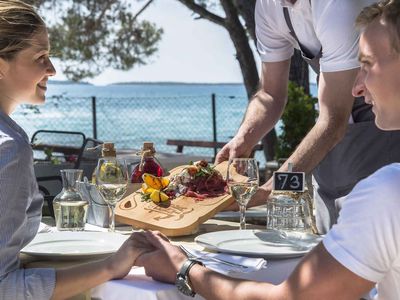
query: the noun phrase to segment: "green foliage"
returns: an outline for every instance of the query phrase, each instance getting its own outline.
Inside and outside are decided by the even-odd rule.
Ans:
[[[315,106],[317,99],[305,93],[304,88],[299,86],[292,82],[290,82],[288,88],[288,102],[281,119],[282,123],[281,129],[282,133],[278,136],[278,140],[276,152],[276,158],[288,158],[309,131],[314,126],[317,116],[317,111],[315,110]]]
[[[157,51],[157,45],[161,38],[163,31],[154,24],[144,20],[140,21],[133,12],[132,1],[114,0],[70,0],[66,1],[44,0],[29,0],[39,7],[45,17],[48,27],[53,56],[60,59],[62,71],[70,80],[79,80],[96,76],[109,67],[121,70],[128,70],[137,65],[145,64],[147,59]],[[139,7],[135,7],[136,12]]]
[[[47,148],[46,149],[45,147],[44,152],[46,156],[45,160],[50,162],[55,165],[61,164],[60,160],[57,157],[53,156],[53,149]]]

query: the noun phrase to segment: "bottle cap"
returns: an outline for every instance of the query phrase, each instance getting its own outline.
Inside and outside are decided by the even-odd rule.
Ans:
[[[154,147],[154,143],[152,142],[144,142],[143,145],[142,149],[142,153],[144,157],[153,156],[154,156],[155,152],[156,152]]]
[[[102,157],[116,157],[116,151],[114,147],[114,143],[109,142],[105,142],[104,144],[103,142],[102,153]]]

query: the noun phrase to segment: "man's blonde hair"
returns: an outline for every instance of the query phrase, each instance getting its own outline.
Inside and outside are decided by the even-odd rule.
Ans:
[[[384,0],[364,8],[358,16],[356,20],[356,26],[361,29],[366,27],[378,18],[388,25],[389,32],[393,49],[398,53],[400,53],[400,0]]]
[[[30,46],[31,39],[34,34],[45,29],[45,24],[41,17],[37,13],[34,7],[20,0],[0,0],[0,58],[7,60],[12,60],[18,52]]]

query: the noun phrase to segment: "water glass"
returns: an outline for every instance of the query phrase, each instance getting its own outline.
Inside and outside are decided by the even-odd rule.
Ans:
[[[286,192],[274,192],[271,198],[267,203],[267,229],[285,231],[312,232],[312,222],[311,217],[312,213],[309,201],[306,193]]]

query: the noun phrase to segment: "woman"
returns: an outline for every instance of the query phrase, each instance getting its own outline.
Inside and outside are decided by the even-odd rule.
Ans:
[[[19,251],[33,239],[37,232],[41,218],[41,211],[43,200],[39,192],[34,174],[32,152],[27,135],[9,116],[20,103],[39,104],[44,103],[48,77],[55,75],[55,70],[49,58],[49,46],[48,35],[45,24],[33,7],[19,0],[0,0],[0,299],[58,299],[70,297],[111,279],[124,277],[129,271],[139,253],[132,245],[132,240],[128,239],[116,254],[104,260],[64,270],[46,269],[19,269]]]

